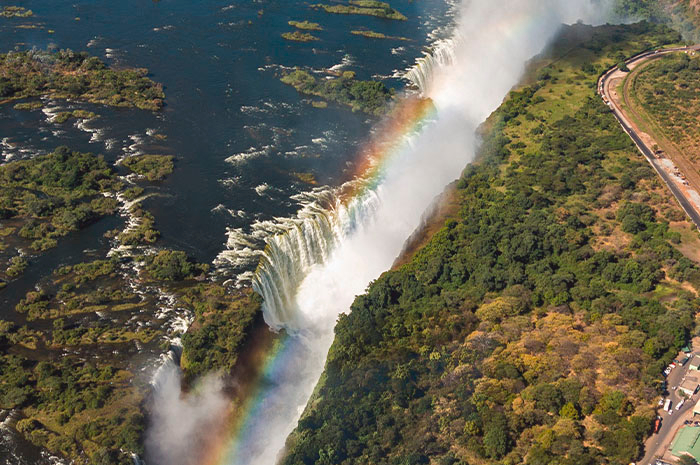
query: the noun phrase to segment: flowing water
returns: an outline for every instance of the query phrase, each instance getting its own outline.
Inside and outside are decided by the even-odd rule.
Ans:
[[[405,24],[376,18],[332,15],[309,9],[303,2],[208,2],[204,5],[182,0],[147,2],[134,0],[58,3],[38,0],[13,2],[34,10],[39,29],[16,28],[18,20],[0,22],[0,38],[7,47],[50,46],[90,51],[116,66],[147,66],[156,80],[165,84],[167,107],[160,115],[134,110],[98,109],[102,117],[89,126],[55,127],[42,112],[19,113],[7,105],[0,107],[0,138],[5,161],[42,153],[64,142],[76,149],[103,152],[110,161],[133,153],[168,152],[177,156],[176,171],[145,204],[155,215],[166,245],[184,249],[201,260],[214,261],[222,275],[243,284],[249,279],[264,298],[265,322],[284,334],[266,362],[262,379],[245,408],[238,428],[225,437],[221,464],[273,464],[297,422],[321,374],[338,315],[349,310],[352,300],[374,279],[389,268],[430,203],[473,157],[477,146],[474,130],[499,104],[519,78],[527,60],[540,51],[562,23],[602,18],[602,3],[594,0],[468,0],[460,8],[451,36],[444,35],[450,9],[443,1],[391,3],[410,18]],[[408,80],[435,105],[403,113],[396,130],[377,150],[363,150],[367,134],[378,128],[375,121],[341,108],[315,109],[278,80],[280,73],[296,65],[325,69],[356,71],[359,78],[396,76],[386,81],[399,90]],[[280,37],[290,19],[317,21],[326,27],[318,44],[287,43]],[[375,42],[348,34],[348,30],[362,27],[414,40],[400,43]],[[311,188],[293,174],[309,172],[325,187]],[[78,104],[52,101],[53,111]],[[426,55],[420,49],[428,36],[434,44]]]
[[[391,266],[409,235],[419,224],[421,215],[447,183],[455,179],[474,155],[477,145],[475,130],[498,105],[522,74],[526,61],[543,49],[561,25],[581,19],[591,22],[603,20],[605,13],[602,2],[517,0],[506,2],[473,0],[464,3],[453,37],[437,42],[431,53],[423,58],[405,75],[436,105],[437,115],[415,115],[422,125],[408,124],[390,151],[375,153],[375,162],[382,168],[372,171],[371,187],[307,217],[296,227],[270,241],[255,277],[254,286],[264,297],[265,320],[273,327],[286,330],[283,346],[274,356],[285,360],[267,373],[240,430],[236,432],[223,464],[274,464],[283,451],[285,440],[296,424],[322,372],[327,352],[333,340],[333,327],[339,314],[348,311],[353,300],[374,279]]]
[[[404,23],[365,16],[332,15],[310,8],[308,2],[274,0],[193,2],[185,0],[80,0],[62,3],[46,0],[13,0],[10,4],[33,10],[32,18],[0,18],[0,52],[29,49],[66,48],[91,53],[114,67],[148,67],[151,78],[164,84],[166,107],[159,113],[55,100],[44,100],[44,110],[16,111],[11,103],[0,105],[0,163],[45,154],[60,145],[101,154],[110,162],[140,153],[166,153],[176,156],[176,171],[164,181],[147,187],[148,198],[143,205],[154,214],[162,239],[158,245],[180,249],[203,262],[213,262],[223,279],[248,284],[268,242],[292,241],[292,234],[270,239],[280,233],[299,229],[298,239],[316,235],[314,241],[296,243],[311,265],[330,253],[337,243],[323,242],[340,223],[329,215],[330,224],[306,219],[323,215],[337,203],[337,191],[353,178],[362,142],[372,131],[377,119],[331,104],[325,109],[314,108],[309,100],[279,81],[281,74],[297,66],[310,70],[320,78],[346,70],[355,72],[359,79],[377,78],[400,91],[406,84],[401,74],[420,56],[429,36],[442,37],[439,28],[450,21],[450,5],[443,1],[420,2],[397,0],[392,4],[409,18]],[[20,299],[60,265],[104,257],[110,245],[102,233],[123,224],[122,218],[106,218],[59,242],[59,246],[41,257],[29,257],[30,265],[23,277],[0,292],[0,319],[14,320],[20,317],[11,310]],[[42,463],[26,447],[0,429],[0,463]],[[319,22],[325,29],[314,33],[321,40],[311,43],[288,42],[280,34],[293,30],[290,20]],[[93,111],[101,116],[89,122],[57,124],[50,120],[57,112],[79,108]],[[374,40],[349,34],[355,29],[369,29],[411,40]],[[300,173],[313,176],[316,184],[310,185]]]
[[[278,80],[283,72],[297,66],[312,70],[322,79],[324,70],[354,71],[359,79],[388,76],[386,84],[400,90],[406,83],[399,76],[420,56],[428,34],[449,20],[449,5],[442,1],[424,3],[399,0],[393,5],[409,18],[405,23],[365,16],[333,15],[310,8],[306,2],[261,0],[255,2],[163,0],[158,2],[93,0],[55,3],[47,0],[18,0],[10,3],[33,10],[33,18],[0,18],[0,51],[33,48],[68,48],[96,55],[112,66],[148,67],[153,79],[164,84],[167,105],[161,113],[103,107],[76,102],[46,101],[45,111],[18,111],[10,105],[0,105],[0,162],[42,154],[64,143],[76,150],[96,152],[113,161],[134,153],[168,153],[176,156],[176,172],[157,187],[160,195],[149,198],[144,205],[154,213],[165,246],[182,249],[205,263],[215,259],[224,276],[235,278],[240,272],[254,270],[268,236],[276,232],[279,218],[293,217],[314,189],[294,173],[312,174],[318,186],[336,187],[348,180],[361,142],[371,130],[375,120],[332,104],[327,109],[315,109],[309,100]],[[281,33],[293,30],[288,20],[319,22],[325,29],[314,33],[321,40],[307,44],[283,40]],[[50,115],[72,108],[84,108],[98,113],[101,117],[84,124],[51,124]],[[412,40],[373,40],[349,34],[354,29],[369,29]]]

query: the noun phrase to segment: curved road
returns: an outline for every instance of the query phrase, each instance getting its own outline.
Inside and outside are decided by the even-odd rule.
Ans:
[[[678,185],[674,175],[664,168],[659,160],[655,157],[653,149],[645,143],[641,136],[634,128],[632,121],[620,106],[614,97],[613,80],[624,77],[627,73],[621,72],[617,66],[608,71],[598,81],[598,92],[609,107],[620,124],[674,196],[693,223],[700,229],[700,209]],[[674,369],[667,379],[670,392],[668,397],[673,401],[673,415],[669,415],[665,412],[661,412],[662,424],[659,433],[651,436],[645,443],[646,454],[640,463],[644,465],[654,464],[656,457],[663,457],[666,453],[674,436],[688,417],[690,411],[699,398],[697,394],[687,401],[679,412],[675,410],[675,406],[680,400],[672,386],[678,386],[688,373],[687,366]],[[646,61],[671,53],[694,51],[700,50],[700,44],[696,46],[672,48],[645,52],[630,59],[625,62],[629,68],[635,68]]]
[[[674,179],[672,174],[668,173],[660,164],[651,147],[647,146],[640,136],[635,130],[631,121],[612,96],[611,81],[616,77],[622,77],[625,73],[619,70],[616,66],[604,74],[599,80],[598,91],[610,108],[619,123],[667,186],[696,227],[700,228],[700,211],[684,191],[679,188]],[[628,67],[635,67],[647,60],[654,59],[669,53],[683,52],[700,50],[700,44],[696,46],[672,48],[645,52],[630,59],[625,62]]]

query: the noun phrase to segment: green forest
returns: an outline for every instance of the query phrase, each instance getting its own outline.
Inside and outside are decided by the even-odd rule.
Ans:
[[[700,269],[677,249],[684,225],[676,207],[595,91],[599,72],[647,47],[678,41],[677,33],[642,22],[633,26],[570,30],[572,36],[589,36],[572,49],[554,50],[549,63],[530,71],[532,83],[514,92],[484,126],[484,141],[477,163],[470,165],[460,178],[456,195],[461,209],[409,263],[383,274],[352,304],[351,313],[340,317],[323,378],[291,438],[284,464],[389,464],[394,465],[491,463],[545,465],[627,464],[638,459],[655,417],[653,405],[662,390],[662,370],[690,339],[699,305]]]

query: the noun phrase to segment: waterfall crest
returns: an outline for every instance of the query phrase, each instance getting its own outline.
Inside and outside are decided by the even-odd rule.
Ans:
[[[425,52],[424,56],[417,59],[415,64],[405,72],[403,77],[417,87],[422,95],[429,95],[429,86],[436,71],[451,66],[456,63],[456,51],[462,39],[460,33],[456,33],[453,37],[439,40],[435,42],[429,50]]]
[[[269,238],[253,280],[254,289],[262,295],[265,320],[274,329],[284,328],[287,332],[259,384],[251,409],[228,451],[225,463],[229,465],[268,465],[277,463],[286,439],[297,423],[323,371],[338,315],[348,311],[355,297],[363,292],[371,281],[388,269],[401,251],[403,243],[420,223],[421,215],[448,183],[452,182],[473,158],[477,144],[475,130],[501,103],[503,98],[517,83],[527,60],[539,52],[563,23],[600,14],[598,2],[593,0],[509,0],[507,8],[492,0],[470,0],[464,2],[456,29],[462,33],[440,42],[405,75],[436,107],[436,117],[420,127],[398,124],[399,130],[391,135],[394,142],[378,152],[369,152],[368,160],[384,157],[367,175],[358,180],[359,188],[340,189],[328,198],[310,201],[295,218]],[[426,116],[422,113],[407,115],[412,122]]]
[[[311,322],[300,310],[295,300],[298,288],[314,266],[324,264],[337,245],[371,217],[379,205],[379,198],[373,190],[367,190],[364,194],[353,199],[346,205],[339,194],[326,191],[304,207],[296,218],[287,222],[285,231],[269,238],[253,279],[253,289],[263,297],[263,312],[266,323],[274,330],[286,329],[295,332],[308,327]]]

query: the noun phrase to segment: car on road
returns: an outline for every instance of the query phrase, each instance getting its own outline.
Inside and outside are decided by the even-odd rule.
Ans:
[[[685,402],[685,399],[682,400],[677,404],[675,408],[677,409],[675,410],[680,410]]]
[[[671,412],[670,411],[672,410],[672,402],[670,399],[666,399],[663,410]]]

